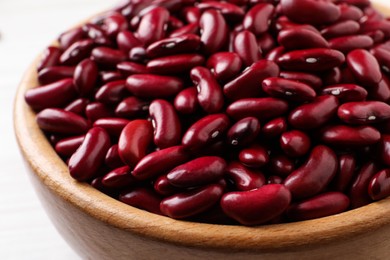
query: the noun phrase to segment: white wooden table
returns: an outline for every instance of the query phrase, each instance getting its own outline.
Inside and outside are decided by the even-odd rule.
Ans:
[[[0,235],[0,259],[4,260],[13,259],[43,260],[48,259],[63,260],[80,259],[64,241],[57,232],[45,214],[29,182],[23,166],[13,133],[12,122],[12,107],[15,91],[24,71],[37,54],[62,31],[91,15],[107,8],[115,1],[93,0],[0,0],[0,121]],[[376,0],[385,3],[390,0]]]

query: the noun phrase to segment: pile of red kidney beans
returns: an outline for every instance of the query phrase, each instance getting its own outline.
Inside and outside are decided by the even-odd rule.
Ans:
[[[96,17],[87,23],[69,30],[59,36],[58,45],[47,47],[38,66],[39,87],[28,90],[25,95],[26,102],[37,112],[37,123],[48,137],[57,153],[67,163],[71,176],[78,181],[87,182],[97,189],[129,205],[176,219],[219,224],[255,225],[306,220],[337,214],[390,196],[390,22],[366,0],[239,0],[213,1],[179,0],[128,0],[119,6]]]

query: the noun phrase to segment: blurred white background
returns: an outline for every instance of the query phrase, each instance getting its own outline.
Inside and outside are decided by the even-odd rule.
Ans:
[[[63,260],[80,259],[61,238],[45,214],[29,182],[23,166],[13,133],[12,120],[12,113],[13,99],[18,83],[29,64],[43,48],[67,28],[97,12],[101,11],[111,6],[116,1],[92,0],[0,0],[0,135],[0,259],[4,260],[13,259],[44,260],[48,259]],[[375,0],[388,5],[390,0]]]

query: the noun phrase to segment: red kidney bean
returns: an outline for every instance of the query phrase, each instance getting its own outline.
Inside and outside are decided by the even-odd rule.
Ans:
[[[378,145],[378,150],[379,158],[381,162],[388,166],[390,166],[390,135],[386,134],[383,134],[380,141]]]
[[[309,136],[303,132],[298,130],[290,130],[292,131],[285,132],[281,135],[280,140],[280,144],[281,148],[285,154],[291,157],[301,157],[307,153],[310,149],[311,145],[311,141]]]
[[[74,73],[74,84],[81,96],[88,96],[93,90],[97,81],[98,77],[98,68],[95,62],[90,59],[86,59],[82,61],[76,66]]]
[[[164,100],[159,99],[152,102],[149,107],[149,114],[151,118],[154,129],[154,142],[157,147],[161,148],[165,148],[170,147],[177,144],[181,142],[181,127],[179,119],[174,108],[172,104]]]
[[[197,91],[196,87],[190,87],[185,89],[184,89],[178,93],[174,100],[174,106],[176,110],[177,111],[182,114],[192,114],[196,112],[199,108],[199,103],[197,97]]]
[[[269,161],[269,156],[268,152],[264,147],[257,145],[253,145],[240,151],[239,156],[239,161],[246,166],[252,168],[260,168],[267,164]]]
[[[59,45],[62,50],[66,50],[67,49],[75,42],[80,40],[84,37],[84,33],[81,27],[77,27],[72,29],[71,29],[61,34],[58,39]]]
[[[238,121],[231,127],[227,133],[227,137],[228,143],[232,145],[233,146],[244,146],[251,143],[255,140],[258,135],[260,131],[260,123],[257,118],[252,117],[248,117],[242,119]]]
[[[336,67],[322,73],[322,79],[324,86],[331,85],[339,84],[340,83],[342,78],[341,71],[338,67]]]
[[[374,100],[382,101],[387,103],[390,99],[390,80],[386,75],[382,75],[382,79],[378,84],[378,85],[371,87],[371,88],[368,94],[369,99]]]
[[[121,158],[128,166],[133,167],[146,155],[148,147],[151,143],[153,139],[153,128],[151,123],[146,120],[138,119],[129,122],[122,131],[118,143],[118,151]]]
[[[349,198],[341,192],[327,192],[294,204],[289,207],[286,214],[292,220],[297,221],[306,220],[324,217],[344,212],[348,209],[350,202]]]
[[[389,168],[384,170],[380,171],[373,176],[370,180],[368,188],[368,193],[372,200],[380,200],[385,198],[389,196],[390,194],[390,172]]]
[[[75,71],[75,67],[61,66],[51,66],[53,67],[48,67],[41,70],[38,74],[38,79],[39,83],[45,85],[59,81],[59,80],[73,77],[74,71]]]
[[[194,22],[180,28],[174,31],[169,34],[169,37],[178,37],[189,34],[194,34],[198,33],[199,29],[199,24],[198,22]]]
[[[316,93],[310,86],[303,83],[291,80],[281,78],[277,77],[266,78],[262,83],[262,89],[268,94],[273,97],[277,98],[281,98],[290,101],[294,101],[301,102],[312,101],[316,97]]]
[[[168,22],[169,18],[169,14],[168,10],[162,7],[157,7],[152,9],[148,12],[142,17],[137,30],[137,38],[147,46],[154,42],[155,42],[164,38],[166,31],[166,26]]]
[[[374,42],[372,38],[366,35],[353,35],[349,36],[345,36],[336,38],[329,40],[329,44],[330,48],[335,49],[344,53],[347,53],[353,50],[358,49],[367,49],[373,46]]]
[[[365,86],[369,86],[377,84],[382,80],[382,74],[378,63],[374,56],[367,51],[362,49],[358,49],[350,52],[347,56],[346,60],[349,68],[358,81]]]
[[[109,136],[104,129],[98,127],[94,127],[89,130],[84,139],[81,145],[77,150],[71,157],[68,164],[69,169],[71,176],[75,179],[79,181],[85,181],[90,179],[94,177],[102,164],[104,162],[104,158],[107,152],[111,145]]]
[[[211,9],[204,11],[199,22],[201,33],[201,41],[204,45],[204,49],[207,54],[215,53],[219,51],[226,45],[228,38],[228,28],[224,18],[221,13],[216,10]]]
[[[368,32],[363,34],[366,35],[372,38],[374,42],[374,44],[382,43],[385,39],[385,33],[384,35],[383,31],[377,30],[375,31]]]
[[[124,80],[120,80],[118,81],[113,81],[106,84],[99,88],[95,95],[95,99],[99,102],[101,102],[107,104],[116,104],[120,102],[127,93],[126,85],[126,81]]]
[[[194,34],[186,34],[180,36],[172,37],[163,39],[150,44],[146,50],[148,57],[155,58],[164,56],[175,55],[185,53],[191,53],[195,51],[198,51],[201,45],[201,41],[200,37]]]
[[[299,82],[301,82],[308,85],[317,91],[320,90],[323,85],[322,79],[319,77],[313,74],[301,72],[287,71],[281,71],[279,77],[284,78],[289,80],[293,80]]]
[[[384,71],[388,72],[390,68],[390,50],[386,50],[388,49],[381,47],[377,47],[373,49],[372,48],[371,52],[377,60],[379,64]]]
[[[80,40],[75,42],[64,51],[60,57],[60,63],[67,66],[75,65],[79,63],[81,61],[89,56],[93,48],[94,44],[93,40],[89,39],[83,39],[85,40]]]
[[[267,184],[283,184],[283,180],[284,182],[283,178],[282,178],[278,176],[273,175],[269,176],[267,180]]]
[[[245,167],[245,166],[238,162],[234,161],[233,161],[228,164],[228,165],[225,171],[226,171],[227,176],[232,180],[236,188],[240,191],[247,191],[259,188],[264,185],[266,181],[264,176],[261,172],[257,171],[254,171]]]
[[[192,81],[195,85],[198,93],[197,98],[198,102],[202,109],[208,113],[215,113],[219,112],[222,108],[224,104],[224,98],[221,86],[219,84],[216,80],[211,72],[207,68],[198,66],[194,68],[190,71],[190,76]]]
[[[319,31],[313,26],[309,24],[301,24],[293,22],[290,19],[283,15],[276,19],[275,24],[275,29],[278,31],[289,29],[298,28],[304,28],[310,30],[311,30],[314,32],[319,33]]]
[[[284,100],[268,97],[266,98],[251,98],[241,99],[230,104],[226,111],[228,115],[237,120],[247,117],[255,117],[261,121],[278,117],[284,114],[288,111],[288,103]]]
[[[287,17],[293,21],[300,23],[306,23],[316,25],[321,25],[334,23],[336,21],[340,18],[341,14],[339,7],[331,2],[327,1],[303,0],[281,0],[281,10]]]
[[[198,7],[202,12],[209,9],[214,9],[218,11],[223,15],[226,20],[233,23],[234,22],[238,22],[242,20],[245,14],[245,13],[242,8],[230,3],[217,1],[209,1],[205,2],[202,2],[197,5],[197,9]]]
[[[274,6],[270,4],[265,3],[261,3],[254,6],[246,12],[243,22],[243,25],[245,29],[250,31],[254,33],[256,35],[260,35],[268,31],[269,26],[271,22],[271,19],[274,13]]]
[[[37,66],[37,70],[39,71],[45,68],[54,66],[58,65],[60,56],[61,56],[62,52],[58,47],[50,46],[43,51],[43,52],[38,65]]]
[[[68,78],[69,79],[63,79],[47,85],[41,86],[37,88],[29,89],[25,94],[25,100],[29,106],[31,106],[35,110],[39,111],[46,108],[61,107],[65,106],[67,104],[76,97],[77,94],[72,79]]]
[[[87,120],[80,116],[74,113],[66,111],[62,109],[54,108],[46,108],[37,114],[37,124],[42,130],[54,133],[70,135],[76,135],[83,134],[87,132],[90,126]]]
[[[97,120],[96,120],[93,125],[95,127],[100,127],[106,130],[107,133],[111,136],[115,137],[119,137],[123,129],[130,121],[126,119],[120,118],[101,118]]]
[[[356,101],[364,101],[366,98],[368,94],[366,90],[362,87],[354,84],[337,84],[339,85],[334,85],[326,87],[327,88],[322,89],[322,94],[325,95],[332,95],[337,97],[341,103]]]
[[[366,33],[364,32],[369,32],[379,30],[383,32],[385,36],[386,40],[390,38],[390,21],[384,20],[380,20],[382,21],[368,21],[361,24],[361,32]]]
[[[86,24],[82,26],[82,28],[88,38],[90,38],[95,44],[99,45],[103,45],[107,46],[112,45],[112,42],[106,34],[104,30],[99,26],[94,24]]]
[[[338,157],[339,163],[338,171],[336,175],[333,180],[331,185],[336,191],[345,192],[346,190],[350,185],[355,172],[356,166],[356,159],[354,155],[350,154],[343,154]]]
[[[312,72],[316,72],[328,70],[338,66],[345,62],[345,56],[340,52],[336,50],[321,48],[313,48],[315,49],[297,50],[291,51],[286,53],[279,57],[277,61],[278,65],[288,70],[295,70]]]
[[[162,76],[151,74],[136,74],[128,77],[126,81],[126,88],[134,95],[141,98],[166,98],[174,95],[180,92],[184,84],[180,78],[169,76]]]
[[[78,98],[80,99],[76,99],[72,102],[67,105],[64,109],[66,111],[72,112],[77,114],[80,115],[84,116],[85,115],[85,111],[87,104],[88,106],[89,100],[85,98]]]
[[[359,21],[363,16],[364,15],[362,10],[359,8],[355,6],[346,4],[344,3],[340,3],[339,6],[341,14],[339,20],[340,21],[344,21],[348,20]]]
[[[324,28],[321,31],[322,36],[328,39],[350,35],[353,35],[358,33],[360,29],[360,24],[357,22],[353,20],[346,20],[334,24]]]
[[[390,119],[390,106],[384,102],[376,101],[366,101],[364,102],[349,102],[342,105],[338,108],[338,117],[343,121],[349,124],[371,124],[381,122]]]
[[[119,168],[120,167],[124,165],[119,155],[118,149],[118,145],[117,144],[113,144],[107,152],[106,156],[105,157],[105,165],[111,169]]]
[[[365,126],[361,126],[355,127],[343,125],[337,125],[333,126],[329,126],[322,129],[320,135],[320,140],[326,144],[344,147],[351,147],[371,145],[376,143],[380,140],[381,136],[380,132],[373,127]]]
[[[278,35],[278,40],[279,44],[283,46],[285,49],[290,50],[304,49],[317,48],[329,48],[328,42],[319,33],[303,28],[290,28],[281,31]]]
[[[131,190],[122,192],[119,196],[120,201],[129,205],[137,208],[146,210],[152,213],[162,215],[160,208],[161,199],[160,196],[151,190],[146,188],[140,187],[132,189]]]
[[[271,120],[265,124],[261,130],[261,135],[266,138],[272,138],[280,136],[281,134],[287,130],[287,123],[285,118],[281,117],[279,117]]]
[[[285,52],[285,48],[281,46],[279,46],[272,49],[266,54],[265,59],[270,61],[277,62],[277,61],[281,55],[282,56]]]
[[[229,192],[224,194],[221,199],[221,206],[224,212],[230,217],[245,225],[258,225],[266,222],[282,214],[286,210],[290,203],[291,199],[291,195],[288,189],[286,189],[282,184],[269,184],[253,190],[247,191],[243,191]]]
[[[257,38],[257,42],[259,47],[262,51],[263,53],[267,53],[275,47],[276,43],[276,41],[270,33],[265,33],[263,34]]]
[[[117,63],[124,61],[127,59],[126,54],[119,50],[114,49],[106,47],[97,47],[92,50],[91,55],[91,59],[94,61],[98,64],[111,67],[115,67]]]
[[[179,19],[173,16],[171,16],[169,17],[168,30],[174,30],[180,28],[184,26],[184,22],[183,22]]]
[[[152,73],[161,74],[170,74],[185,73],[197,66],[201,66],[204,64],[205,60],[203,56],[196,54],[177,54],[179,55],[168,56],[157,58],[150,60],[147,64],[147,70]]]
[[[183,7],[181,14],[184,20],[189,24],[193,23],[197,23],[200,21],[201,13],[200,9],[197,7],[189,6],[184,8]]]
[[[65,157],[69,157],[73,155],[73,154],[78,148],[82,143],[85,137],[86,136],[82,135],[80,136],[65,138],[57,142],[55,146],[55,151],[60,155]]]
[[[88,119],[92,122],[94,122],[99,119],[102,118],[113,117],[114,115],[112,108],[100,102],[92,102],[87,105],[85,109],[85,113],[87,118]]]
[[[176,219],[180,219],[192,216],[198,214],[207,210],[213,206],[218,202],[221,197],[223,193],[223,188],[218,184],[212,184],[207,186],[195,189],[181,193],[173,195],[162,200],[160,206],[161,211],[163,214]]]
[[[310,198],[310,197],[315,195],[324,190],[336,174],[338,167],[338,162],[336,154],[329,148],[322,145],[318,145],[312,149],[309,157],[305,163],[297,169],[295,170],[285,179],[284,184],[290,191],[294,199]]]
[[[119,32],[128,30],[128,25],[127,21],[125,17],[119,13],[113,13],[104,19],[104,23],[103,28],[108,37],[116,37]]]
[[[128,187],[133,185],[136,184],[137,180],[131,175],[131,171],[129,167],[127,166],[124,166],[117,168],[104,175],[102,179],[102,184],[107,187],[110,188],[120,189]]]
[[[102,83],[107,83],[112,81],[123,80],[124,78],[121,74],[120,72],[116,71],[103,71],[99,73],[100,79]]]
[[[280,154],[281,155],[276,154],[271,156],[270,157],[269,163],[268,163],[266,168],[270,173],[274,174],[283,178],[287,177],[295,168],[295,164],[293,160],[284,155]]]
[[[116,67],[117,69],[120,73],[122,75],[125,77],[127,77],[134,74],[148,74],[149,72],[148,68],[143,64],[137,63],[135,62],[125,61],[117,64]]]
[[[176,187],[169,183],[168,179],[166,175],[162,175],[156,179],[153,186],[154,190],[159,194],[163,196],[170,196],[183,190],[179,189],[181,188]]]
[[[378,167],[375,163],[371,162],[366,162],[362,167],[358,174],[355,177],[349,192],[349,197],[351,201],[351,207],[352,209],[360,207],[368,204],[372,202],[368,192],[370,182],[373,177],[378,171]]]
[[[140,40],[136,37],[134,36],[133,32],[129,31],[122,31],[117,34],[116,41],[117,44],[119,49],[125,53],[128,53],[132,48],[142,46],[142,44]]]
[[[128,118],[141,117],[149,110],[149,104],[148,102],[132,96],[124,99],[119,103],[115,110],[115,114],[116,116]]]
[[[273,61],[265,60],[260,60],[252,65],[244,71],[237,77],[224,85],[223,90],[226,97],[232,100],[238,100],[244,98],[248,98],[258,96],[261,94],[261,82],[265,79],[269,77],[275,77],[279,75],[279,68]]]
[[[257,41],[255,35],[251,32],[247,30],[243,30],[243,31],[237,33],[234,38],[233,44],[233,48],[234,52],[238,54],[242,60],[245,66],[249,66],[254,63],[261,59],[261,50],[257,43]]]

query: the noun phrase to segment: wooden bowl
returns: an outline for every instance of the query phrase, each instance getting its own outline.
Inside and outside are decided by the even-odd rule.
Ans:
[[[185,222],[149,213],[129,206],[109,197],[86,184],[78,182],[71,178],[65,164],[57,155],[37,125],[35,119],[35,113],[25,104],[24,95],[27,89],[37,86],[36,60],[30,67],[21,82],[15,99],[14,116],[15,133],[32,181],[37,193],[53,223],[65,239],[83,258],[94,259],[257,259],[352,259],[388,259],[390,251],[390,198],[353,210],[340,214],[318,219],[293,223],[253,227],[216,225]],[[390,10],[382,7],[381,10],[390,14]]]

